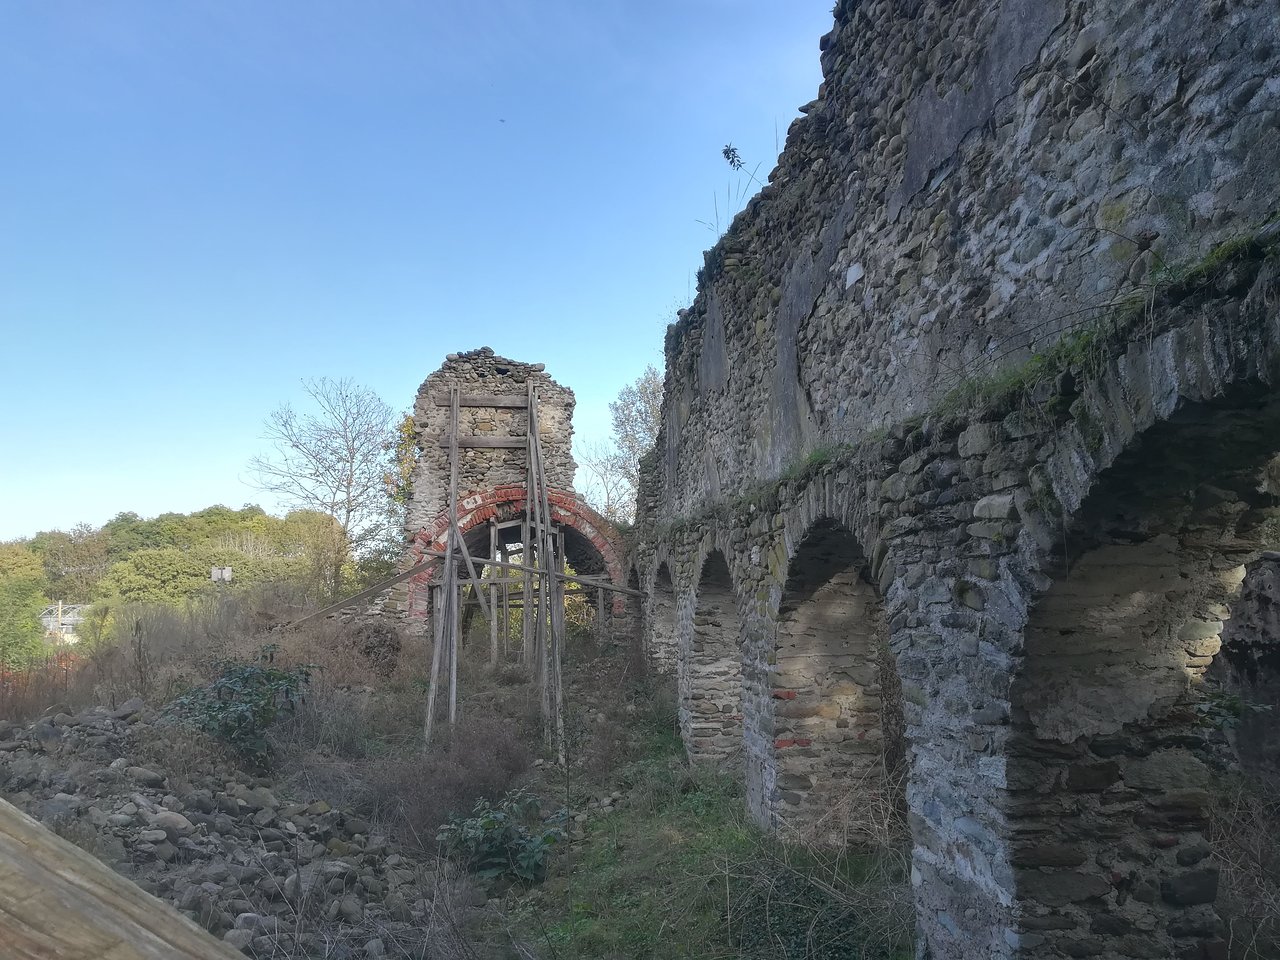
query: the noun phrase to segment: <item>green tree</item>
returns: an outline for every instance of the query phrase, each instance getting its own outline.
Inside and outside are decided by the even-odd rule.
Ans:
[[[636,381],[623,387],[616,400],[609,404],[613,430],[613,440],[621,457],[619,464],[634,491],[638,484],[639,460],[655,445],[660,424],[663,387],[663,378],[651,363]]]
[[[206,544],[192,549],[165,547],[138,551],[113,565],[98,587],[100,598],[118,603],[149,603],[172,604],[219,589],[210,578],[211,568],[230,566],[233,570],[233,588],[237,589],[275,580],[287,579],[293,571],[286,558],[261,558]]]
[[[630,522],[633,518],[639,479],[639,460],[655,445],[660,422],[663,385],[662,377],[653,365],[649,365],[638,379],[621,389],[616,400],[609,404],[613,430],[612,440],[607,443],[583,444],[575,448],[575,458],[579,464],[578,480],[589,503],[605,517],[616,522]]]
[[[43,632],[39,617],[42,611],[49,603],[46,592],[47,580],[41,558],[24,544],[0,544],[0,663],[7,665],[20,665],[44,653]]]
[[[81,522],[68,531],[56,530],[39,532],[31,541],[31,550],[41,557],[49,586],[49,592],[59,600],[74,603],[83,603],[90,600],[98,582],[110,567],[109,540],[105,533]]]

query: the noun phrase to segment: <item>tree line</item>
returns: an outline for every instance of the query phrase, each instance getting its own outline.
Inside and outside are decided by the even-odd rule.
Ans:
[[[0,669],[48,654],[39,613],[55,602],[91,605],[78,633],[82,642],[97,643],[114,640],[125,611],[148,605],[183,605],[227,591],[244,592],[271,586],[285,589],[296,604],[321,605],[389,578],[404,551],[404,510],[418,447],[412,416],[395,411],[372,391],[349,380],[304,380],[310,408],[301,412],[283,404],[265,419],[266,450],[248,464],[254,483],[288,509],[279,517],[254,504],[235,509],[218,504],[190,513],[166,513],[149,519],[124,511],[98,528],[85,524],[0,543]],[[577,450],[580,486],[594,507],[614,522],[627,523],[633,518],[639,457],[655,442],[662,382],[652,365],[610,405],[614,431],[612,442]],[[233,569],[231,584],[215,582],[210,575],[214,567]]]

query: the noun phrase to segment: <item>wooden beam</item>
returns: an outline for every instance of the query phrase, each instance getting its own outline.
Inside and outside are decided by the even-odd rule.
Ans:
[[[308,621],[346,608],[367,599],[372,598],[386,589],[434,566],[436,559],[444,555],[432,553],[431,559],[425,560],[386,580],[350,597],[344,599],[305,616],[287,625],[289,627],[296,627]]]
[[[241,953],[220,942],[174,909],[0,799],[0,955],[11,960],[243,960]]]
[[[366,599],[370,599],[390,587],[434,566],[436,560],[446,558],[446,553],[427,550],[422,553],[428,558],[398,574],[351,597],[338,601],[288,624],[281,629],[293,628],[311,620],[346,608]],[[643,597],[643,593],[609,583],[598,579],[553,572],[552,576],[558,579],[628,596]],[[477,560],[478,564],[492,566],[502,569],[535,573],[542,572],[536,567],[485,558]],[[481,578],[474,583],[488,583]]]
[[[456,443],[457,448],[510,449],[516,449],[525,448],[527,441],[527,437],[519,437],[459,436]],[[452,446],[451,438],[447,436],[438,438],[438,443],[441,448],[448,449]]]
[[[526,396],[514,395],[459,394],[458,403],[459,407],[480,408],[526,409],[528,405]],[[447,407],[451,406],[451,400],[449,396],[438,395],[432,399],[437,406]]]

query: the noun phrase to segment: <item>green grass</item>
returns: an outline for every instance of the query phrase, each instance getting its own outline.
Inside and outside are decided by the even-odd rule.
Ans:
[[[647,756],[618,770],[618,778],[627,790],[628,806],[591,822],[585,839],[561,855],[546,884],[527,893],[514,910],[516,923],[549,960],[716,960],[720,958],[781,958],[785,960],[907,960],[911,955],[911,920],[905,858],[822,850],[784,844],[760,832],[745,816],[741,785],[727,776],[688,768],[677,738],[668,731],[654,731]]]
[[[630,805],[590,823],[587,838],[560,856],[553,875],[544,886],[525,897],[516,915],[521,925],[544,949],[544,956],[574,960],[589,958],[670,958],[676,960],[738,956],[724,922],[723,861],[748,854],[757,832],[746,824],[740,787],[726,777],[691,772],[683,761],[678,739],[666,731],[652,735],[652,753],[618,771]]]

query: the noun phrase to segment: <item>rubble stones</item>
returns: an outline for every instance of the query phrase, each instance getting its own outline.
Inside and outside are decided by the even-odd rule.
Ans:
[[[56,756],[42,749],[40,739],[49,717],[28,726],[5,725],[14,747],[0,754],[0,790],[6,799],[69,836],[149,892],[165,900],[232,946],[254,956],[333,957],[336,943],[351,956],[378,956],[379,930],[403,945],[424,944],[426,919],[437,882],[469,900],[471,885],[451,872],[441,877],[435,860],[421,861],[395,849],[366,821],[320,802],[288,803],[272,787],[237,770],[213,764],[198,765],[180,784],[155,766],[135,761],[154,715],[142,703],[133,701],[116,711],[98,710],[60,719],[62,734]],[[270,828],[261,824],[262,813],[271,815]],[[332,854],[325,841],[342,850]]]

